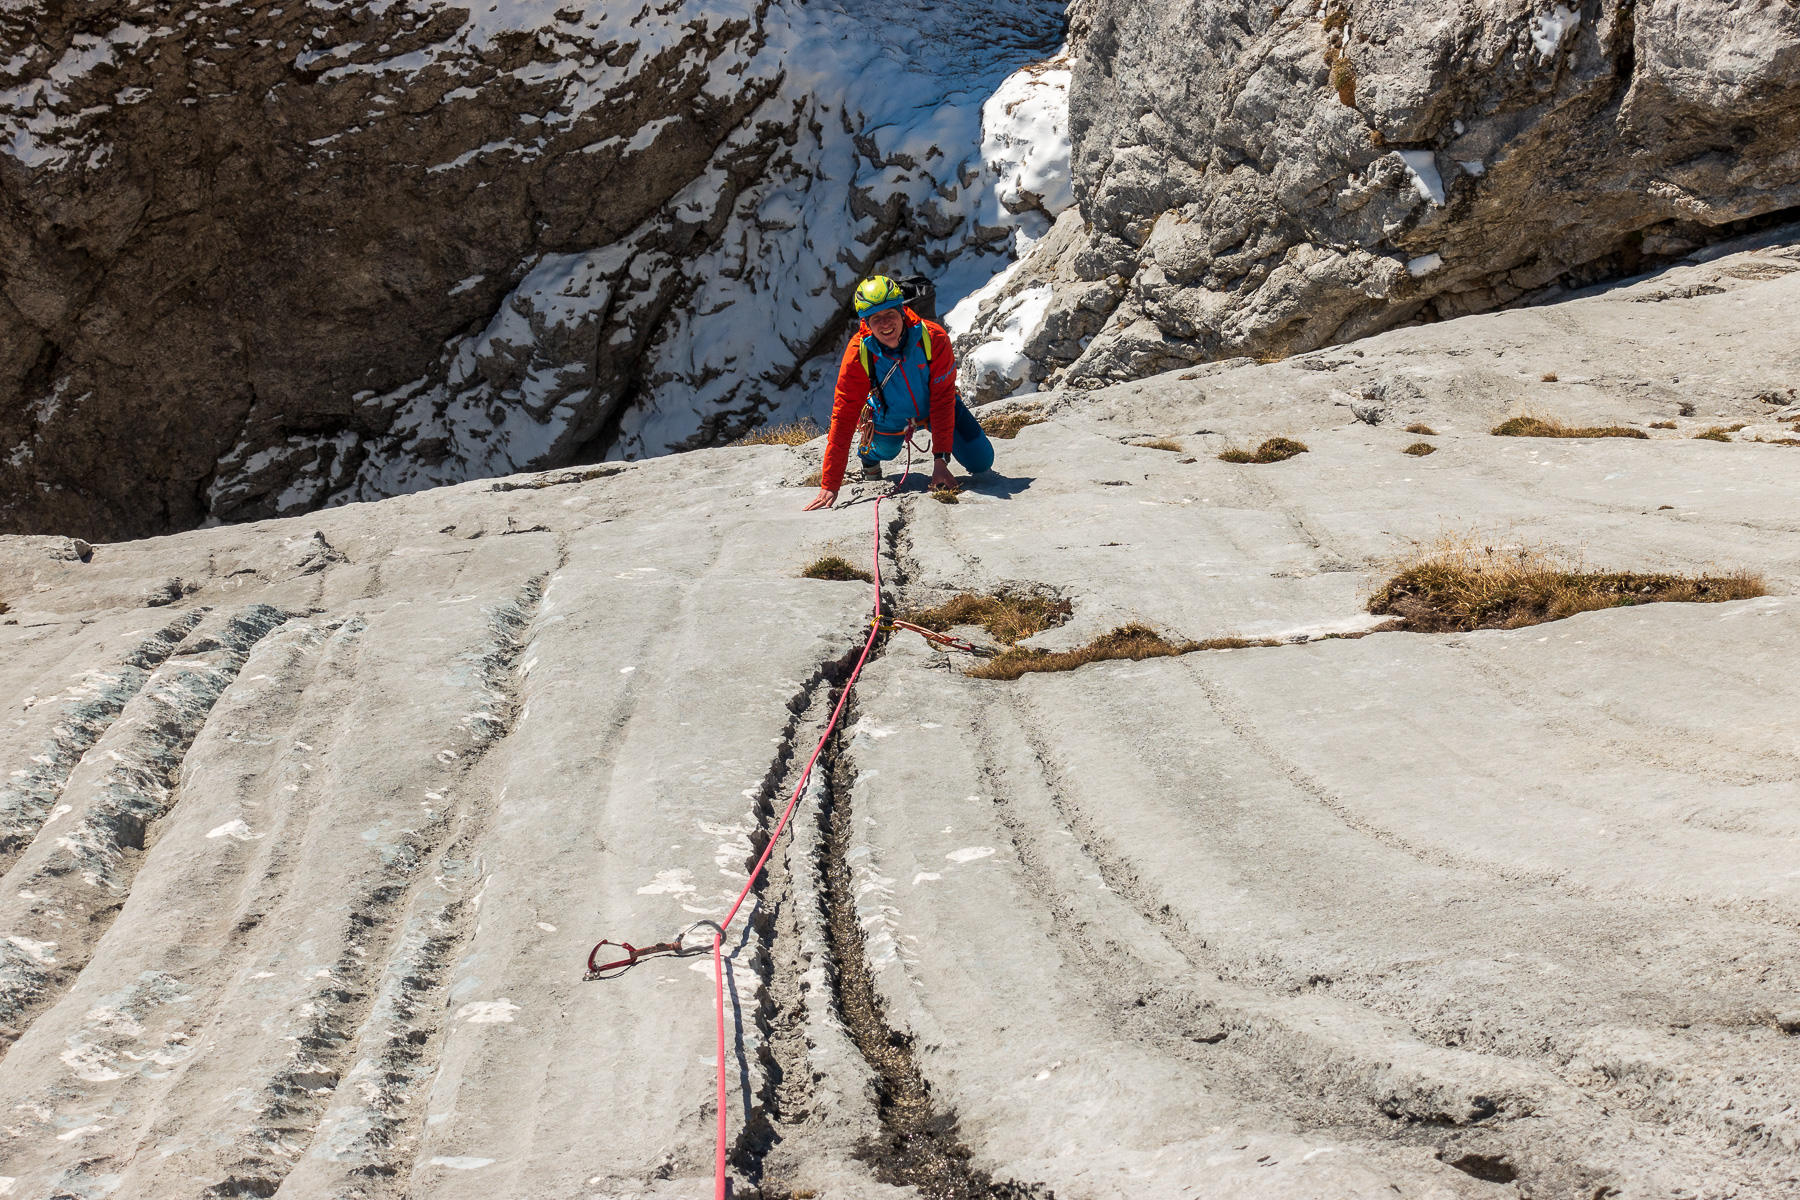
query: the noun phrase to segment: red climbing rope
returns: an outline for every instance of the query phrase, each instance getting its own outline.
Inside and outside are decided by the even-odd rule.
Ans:
[[[829,720],[773,832],[749,877],[721,922],[702,921],[688,927],[669,941],[638,949],[624,942],[601,941],[589,953],[587,979],[614,978],[644,957],[655,954],[685,955],[699,950],[685,945],[687,935],[701,926],[710,925],[714,931],[711,949],[715,973],[717,1070],[717,1128],[715,1162],[715,1200],[727,1200],[727,1178],[728,1108],[722,946],[728,928],[756,883],[795,810],[826,743],[839,722],[851,692],[881,633],[886,629],[903,628],[924,634],[930,640],[958,648],[969,645],[906,622],[884,622],[881,607],[880,549],[881,545],[880,506],[884,495],[875,498],[873,564],[873,616],[865,645],[843,688]],[[626,952],[626,958],[603,964],[596,962],[602,946],[615,945]],[[898,492],[910,477],[912,442],[908,436],[906,468],[893,492]]]

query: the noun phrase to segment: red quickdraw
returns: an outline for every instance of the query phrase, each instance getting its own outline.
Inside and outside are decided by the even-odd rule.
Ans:
[[[665,954],[682,957],[706,952],[710,947],[707,943],[691,946],[685,944],[686,938],[696,929],[708,927],[723,935],[723,931],[715,922],[702,920],[685,927],[672,940],[643,947],[635,947],[629,943],[604,939],[594,945],[587,959],[588,970],[584,981],[616,978],[641,960],[651,956]],[[613,946],[625,951],[627,957],[606,963],[595,962],[601,951],[606,946]]]
[[[885,633],[900,630],[917,633],[931,643],[944,649],[976,654],[988,653],[981,648],[966,640],[932,630],[901,619],[896,618],[885,620],[876,620],[871,623]]]

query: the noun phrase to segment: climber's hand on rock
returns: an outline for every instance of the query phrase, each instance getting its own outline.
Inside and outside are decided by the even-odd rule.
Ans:
[[[804,507],[803,511],[809,511],[821,508],[829,508],[834,506],[838,493],[834,490],[828,490],[821,487],[816,496]]]
[[[944,488],[955,490],[959,487],[956,478],[952,473],[944,460],[934,458],[934,463],[930,486],[934,488]]]

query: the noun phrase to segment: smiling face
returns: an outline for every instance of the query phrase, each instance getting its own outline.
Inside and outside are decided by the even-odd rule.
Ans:
[[[867,318],[867,325],[883,345],[891,349],[898,345],[904,328],[904,319],[899,309],[890,309]]]

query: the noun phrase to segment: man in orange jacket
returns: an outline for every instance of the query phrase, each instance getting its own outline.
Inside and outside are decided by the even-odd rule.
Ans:
[[[858,454],[866,478],[880,478],[880,463],[900,454],[913,427],[930,429],[933,452],[932,486],[954,487],[956,482],[948,464],[952,456],[972,474],[990,469],[995,456],[991,441],[956,393],[954,356],[948,334],[940,324],[920,319],[906,306],[899,286],[887,276],[874,276],[858,286],[854,302],[862,323],[847,347],[840,367],[818,494],[805,507],[807,511],[834,505],[848,461],[850,443],[868,407],[872,422],[872,436]]]

